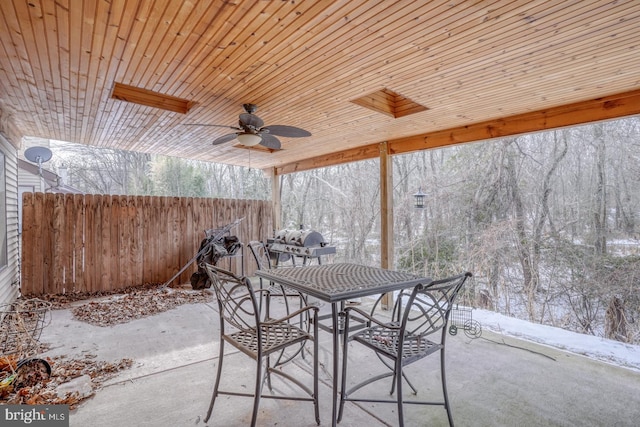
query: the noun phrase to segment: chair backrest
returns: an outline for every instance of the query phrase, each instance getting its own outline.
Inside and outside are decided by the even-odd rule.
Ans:
[[[471,272],[431,282],[424,285],[420,284],[412,289],[405,290],[399,294],[394,307],[395,318],[402,312],[401,327],[404,332],[403,336],[423,337],[441,331],[443,335],[442,340],[443,342],[448,323],[450,312],[456,299],[466,280],[471,276]]]
[[[258,270],[266,270],[271,268],[271,260],[266,246],[263,242],[259,241],[250,241],[247,246],[248,246],[256,262]]]
[[[221,325],[221,330],[223,335],[229,333],[227,325],[236,330],[245,330],[254,328],[260,323],[259,314],[259,310],[253,288],[249,280],[245,277],[239,277],[228,271],[207,263],[204,263],[205,269],[211,281],[218,302]]]

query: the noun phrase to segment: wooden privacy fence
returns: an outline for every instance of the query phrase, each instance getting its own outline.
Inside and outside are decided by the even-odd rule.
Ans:
[[[166,282],[195,256],[207,229],[223,227],[239,218],[245,219],[230,232],[244,243],[244,266],[246,275],[252,274],[255,268],[245,245],[251,240],[263,240],[273,234],[271,201],[166,197],[25,193],[23,197],[21,288],[23,295],[34,295],[110,291],[137,285]],[[224,267],[240,272],[243,257],[234,257],[224,261]],[[187,283],[197,267],[194,263],[172,283]]]

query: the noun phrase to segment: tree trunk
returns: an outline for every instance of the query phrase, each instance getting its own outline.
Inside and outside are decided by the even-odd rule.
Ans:
[[[606,311],[605,328],[605,337],[611,339],[623,342],[629,342],[628,322],[626,316],[626,308],[624,303],[619,297],[614,297],[611,301]]]
[[[604,255],[607,251],[607,246],[606,225],[607,221],[606,188],[606,149],[603,129],[601,124],[594,125],[596,152],[596,179],[594,215],[594,241],[595,253],[599,255]]]
[[[537,267],[531,252],[530,240],[527,234],[526,223],[525,209],[519,186],[516,168],[516,152],[510,149],[515,140],[510,140],[505,143],[508,152],[506,158],[506,171],[508,179],[508,187],[510,191],[511,200],[513,204],[513,210],[516,240],[516,249],[522,270],[523,278],[523,285],[527,303],[527,309],[530,319],[535,319],[535,294],[537,287],[538,280]]]

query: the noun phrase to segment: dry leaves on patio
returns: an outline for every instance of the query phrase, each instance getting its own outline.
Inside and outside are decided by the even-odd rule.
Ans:
[[[94,394],[82,395],[77,392],[58,394],[57,387],[74,379],[86,375],[91,378],[90,385],[93,392],[100,387],[107,380],[116,376],[118,372],[131,367],[134,362],[130,359],[122,359],[115,363],[103,361],[90,360],[91,355],[82,360],[76,359],[67,360],[65,356],[60,356],[52,359],[46,358],[52,369],[50,377],[33,385],[19,388],[7,387],[0,392],[0,404],[24,404],[37,405],[68,404],[72,410],[80,402]],[[0,380],[11,375],[17,361],[3,357],[4,363],[0,363]]]
[[[209,292],[203,291],[184,290],[169,288],[164,289],[147,289],[131,292],[125,295],[118,295],[102,301],[92,301],[75,308],[71,311],[77,319],[98,326],[106,326],[124,323],[140,318],[163,312],[184,304],[212,302],[212,296]]]

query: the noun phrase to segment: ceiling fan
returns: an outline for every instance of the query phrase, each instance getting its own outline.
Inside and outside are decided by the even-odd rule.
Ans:
[[[264,126],[264,121],[254,114],[257,110],[257,105],[253,104],[242,104],[245,112],[239,115],[239,123],[238,127],[233,126],[202,124],[188,124],[186,125],[209,126],[229,128],[238,131],[233,133],[222,136],[216,139],[211,144],[218,145],[237,139],[241,145],[252,147],[259,144],[270,149],[275,150],[281,149],[281,141],[275,136],[292,137],[294,138],[311,136],[311,133],[303,129],[292,126],[278,125]]]

